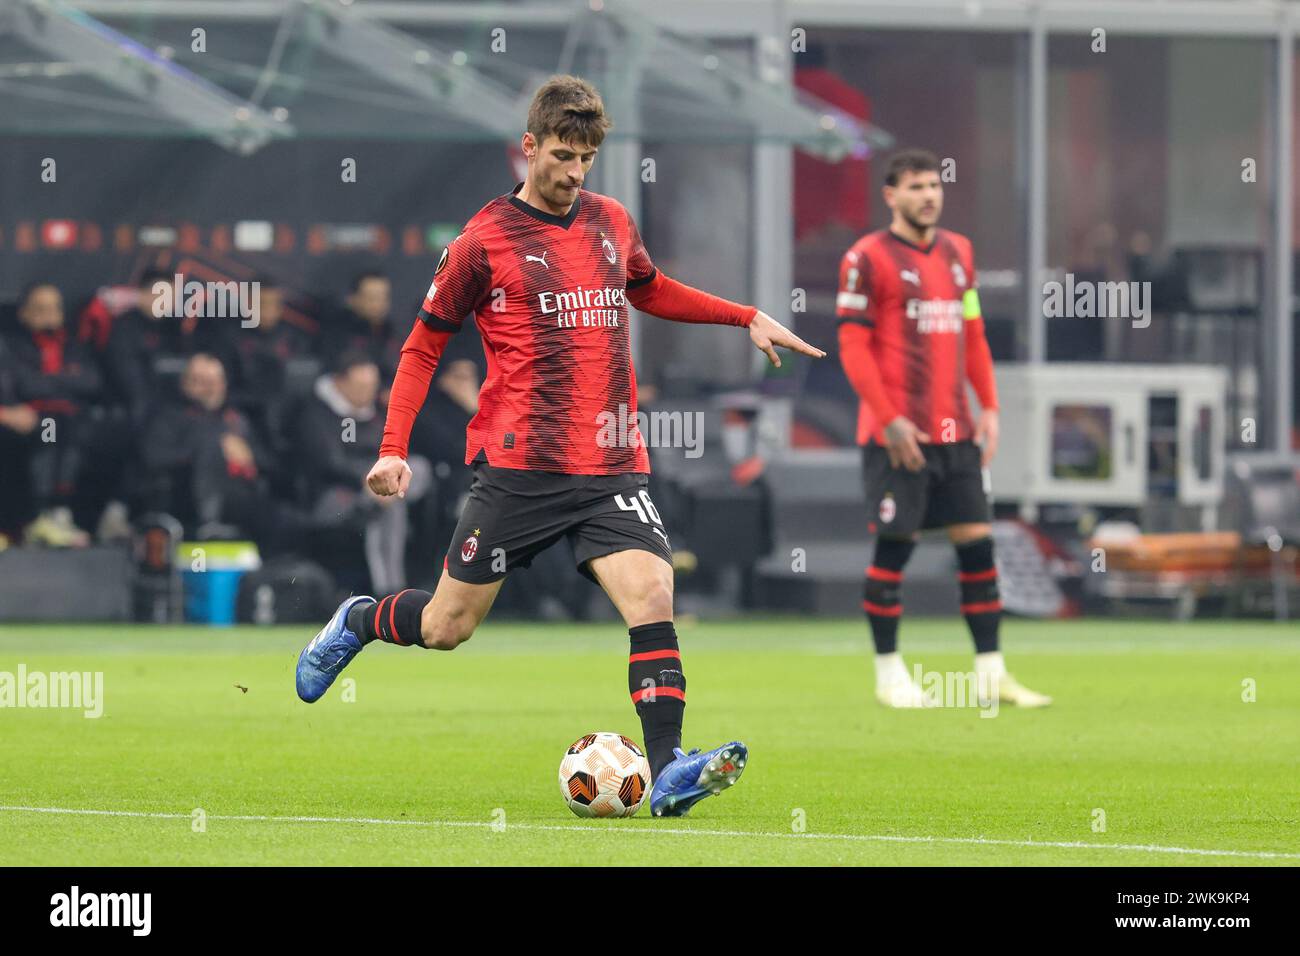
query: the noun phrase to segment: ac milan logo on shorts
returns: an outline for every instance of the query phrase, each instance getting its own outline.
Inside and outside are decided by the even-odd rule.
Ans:
[[[614,244],[602,234],[602,249],[608,262],[613,263],[616,261],[616,250]]]
[[[891,522],[896,515],[897,508],[896,503],[892,496],[887,495],[880,501],[879,511],[879,515],[881,522],[887,524]]]
[[[479,544],[477,534],[468,537],[462,545],[461,554],[462,561],[466,563],[472,561],[477,552]]]

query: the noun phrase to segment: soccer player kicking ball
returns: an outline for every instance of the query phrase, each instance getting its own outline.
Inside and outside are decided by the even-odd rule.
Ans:
[[[648,492],[649,459],[640,435],[610,437],[607,422],[636,420],[636,385],[630,355],[628,305],[668,320],[746,327],[753,343],[778,367],[777,346],[820,358],[824,356],[763,312],[689,288],[656,271],[627,211],[617,201],[581,188],[610,124],[597,90],[579,78],[557,75],[536,91],[521,144],[529,165],[525,182],[483,207],[444,252],[396,370],[379,459],[366,480],[377,495],[403,495],[412,474],[405,460],[410,429],[422,405],[441,352],[468,313],[475,313],[489,363],[478,412],[467,427],[467,460],[476,476],[434,594],[411,589],[376,600],[367,596],[350,597],[298,657],[297,693],[307,703],[319,699],[353,657],[372,641],[451,651],[469,638],[488,612],[509,569],[528,566],[535,555],[566,537],[573,547],[579,571],[604,588],[630,629],[629,689],[640,718],[653,780],[650,802],[654,816],[681,816],[702,798],[735,784],[744,767],[748,749],[738,740],[706,752],[680,750],[686,683],[673,622],[673,578],[668,535]]]
[[[926,150],[904,150],[891,159],[882,194],[893,215],[890,227],[862,236],[842,258],[837,299],[841,361],[860,400],[858,429],[869,513],[878,531],[874,560],[865,573],[864,604],[876,651],[877,699],[886,706],[910,708],[934,705],[909,674],[897,650],[902,573],[921,530],[944,527],[957,551],[962,613],[974,640],[976,673],[981,694],[995,690],[1000,701],[1025,707],[1047,706],[1052,699],[1024,687],[1008,674],[999,648],[1000,603],[988,504],[981,474],[996,452],[998,437],[997,399],[992,358],[984,335],[971,241],[960,234],[937,228],[944,199],[937,158]],[[968,378],[982,407],[978,423],[973,425],[964,389]]]

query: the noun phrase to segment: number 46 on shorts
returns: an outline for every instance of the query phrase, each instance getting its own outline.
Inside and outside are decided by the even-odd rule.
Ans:
[[[663,523],[657,510],[645,489],[641,489],[636,495],[626,499],[623,494],[614,495],[614,500],[621,511],[634,511],[642,523],[652,523],[663,528]]]

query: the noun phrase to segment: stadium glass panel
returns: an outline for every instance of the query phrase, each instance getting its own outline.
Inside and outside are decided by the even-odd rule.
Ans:
[[[1271,254],[1271,89],[1275,60],[1270,39],[1128,36],[1109,34],[1102,49],[1090,34],[1055,34],[1049,38],[1047,279],[1067,284],[1067,288],[1096,290],[1096,305],[1047,315],[1047,360],[1222,364],[1229,369],[1228,420],[1255,419],[1266,436],[1272,405],[1268,350],[1270,338],[1267,288],[1277,259]],[[1241,442],[1241,428],[1229,428],[1229,444]]]

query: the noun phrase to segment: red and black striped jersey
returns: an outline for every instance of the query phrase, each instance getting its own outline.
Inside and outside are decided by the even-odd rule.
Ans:
[[[466,314],[474,313],[487,358],[487,375],[480,394],[479,410],[467,428],[466,463],[478,458],[498,467],[578,474],[649,472],[648,456],[639,432],[624,425],[636,421],[637,399],[631,351],[627,292],[654,280],[656,273],[628,211],[613,198],[582,190],[566,216],[551,215],[520,200],[515,192],[492,200],[477,213],[442,255],[418,318],[434,330],[458,331]]]
[[[885,228],[863,236],[842,257],[835,311],[841,322],[855,323],[871,328],[870,349],[883,384],[884,396],[893,413],[906,416],[937,443],[968,440],[974,431],[965,389],[967,373],[967,323],[981,318],[972,246],[965,236],[939,228],[928,247],[919,247]],[[879,421],[864,397],[859,403],[858,440],[862,444],[872,437],[882,443],[884,421]]]

